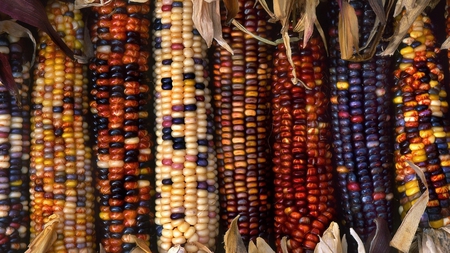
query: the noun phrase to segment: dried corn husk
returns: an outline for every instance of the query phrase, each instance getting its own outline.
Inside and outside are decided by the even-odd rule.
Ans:
[[[42,232],[38,234],[34,240],[29,244],[27,251],[24,252],[26,253],[35,253],[46,252],[50,249],[57,238],[57,231],[56,233],[57,226],[61,221],[60,217],[56,214],[53,214],[49,216],[49,220],[44,226],[44,228]]]
[[[419,178],[425,186],[425,190],[408,212],[403,220],[401,224],[390,243],[392,247],[396,248],[402,252],[408,252],[410,248],[417,230],[421,218],[426,208],[429,198],[428,186],[426,181],[425,176],[421,168],[420,168],[410,161],[407,161],[409,165],[415,171]]]
[[[213,39],[217,41],[219,45],[225,48],[229,53],[234,54],[231,48],[223,38],[222,35],[222,27],[220,13],[220,5],[219,0],[193,0],[193,13],[192,18],[195,27],[206,42],[208,47],[210,47],[212,43]]]
[[[14,19],[21,21],[44,31],[48,34],[51,38],[61,49],[67,56],[74,60],[78,60],[82,62],[86,62],[85,58],[80,56],[76,56],[72,50],[68,47],[55,30],[50,23],[47,17],[45,9],[41,1],[37,0],[19,0],[9,1],[3,0],[5,1],[0,1],[0,12],[1,12],[10,16]]]
[[[394,17],[397,17],[403,10],[403,14],[394,31],[394,35],[389,39],[390,41],[386,49],[380,54],[383,56],[393,55],[393,54],[397,49],[400,43],[408,31],[412,24],[416,19],[424,10],[431,2],[431,0],[403,0],[397,2],[396,8],[394,12]]]
[[[124,235],[124,240],[127,242],[132,243],[136,243],[136,247],[130,252],[133,253],[152,253],[145,241],[139,238],[134,235],[126,234],[128,235]]]
[[[10,93],[15,99],[18,105],[21,106],[21,100],[18,88],[14,80],[8,58],[5,54],[0,54],[0,82],[8,89]],[[6,20],[4,21],[0,21],[0,33],[6,33],[12,36],[20,38],[21,37],[28,37],[32,42],[34,46],[33,49],[33,53],[31,61],[32,65],[34,63],[34,59],[36,46],[36,42],[32,34],[29,30],[12,20]]]
[[[224,238],[224,242],[225,252],[228,253],[247,253],[247,250],[245,245],[239,232],[238,225],[238,220],[240,216],[238,214],[232,221],[229,228],[226,232]]]

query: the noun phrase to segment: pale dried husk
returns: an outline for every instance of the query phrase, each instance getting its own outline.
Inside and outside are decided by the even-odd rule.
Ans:
[[[239,232],[238,224],[238,220],[240,216],[238,214],[232,221],[229,228],[226,232],[224,238],[224,242],[225,252],[228,253],[247,253],[247,250],[242,238]]]
[[[419,223],[429,201],[429,196],[428,187],[425,176],[421,168],[417,166],[413,163],[411,161],[407,161],[408,165],[414,170],[421,181],[425,186],[425,190],[408,212],[404,218],[401,224],[390,243],[390,247],[391,246],[397,249],[402,252],[408,252],[410,248],[419,225]]]
[[[57,225],[61,222],[61,218],[56,214],[51,214],[53,215],[49,216],[49,220],[44,226],[44,228],[42,232],[38,234],[34,240],[29,244],[27,251],[24,252],[26,253],[35,253],[46,252],[50,250],[54,242],[56,241],[57,237]]]
[[[97,7],[104,6],[113,1],[111,0],[75,0],[74,5],[75,9],[79,9],[91,7]],[[149,1],[150,0],[128,0],[129,2],[140,3],[145,3]]]
[[[205,41],[208,47],[212,46],[212,41],[216,40],[219,45],[223,47],[229,52],[233,55],[233,51],[226,41],[222,38],[222,28],[220,12],[220,5],[219,0],[192,0],[193,4],[193,12],[192,19],[195,27]]]
[[[389,38],[389,43],[385,50],[380,54],[383,56],[388,56],[393,55],[396,50],[408,31],[411,26],[416,19],[424,10],[431,2],[431,0],[404,0],[397,2],[396,8],[394,12],[394,17],[396,17],[403,12],[403,14],[394,31],[393,37]]]
[[[128,243],[135,243],[136,245],[136,247],[132,249],[131,253],[152,253],[145,241],[133,235],[128,234],[123,236],[123,240]]]

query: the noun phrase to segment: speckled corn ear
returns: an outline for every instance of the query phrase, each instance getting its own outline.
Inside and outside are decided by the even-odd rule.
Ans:
[[[29,111],[30,107],[28,91],[29,79],[30,77],[29,72],[31,55],[26,56],[24,49],[26,39],[16,38],[5,33],[0,36],[0,52],[4,54],[9,60],[15,83],[18,88],[20,101],[23,107],[19,107],[15,98],[11,96],[4,84],[0,85],[0,179],[1,183],[0,190],[0,252],[17,252],[25,250],[28,242],[29,213],[28,212],[29,199],[28,186],[28,175],[30,144],[29,138],[30,132],[30,118]]]
[[[329,47],[330,55],[329,70],[330,76],[332,129],[335,167],[338,182],[337,195],[340,205],[339,212],[347,234],[349,228],[353,228],[364,242],[376,227],[374,220],[377,216],[383,218],[390,224],[392,220],[392,209],[391,205],[392,193],[390,175],[392,168],[392,149],[390,117],[390,101],[389,92],[390,62],[387,57],[375,57],[369,60],[361,62],[352,62],[341,60],[338,41],[337,24],[339,8],[337,2],[332,2],[330,35]],[[375,15],[367,1],[351,1],[350,3],[355,9],[360,23],[361,41],[362,45],[367,40],[375,19]],[[380,52],[382,44],[377,49],[376,55]]]
[[[270,106],[269,94],[270,90],[271,58],[270,46],[262,43],[233,26],[223,24],[222,29],[224,38],[233,49],[234,55],[217,45],[214,54],[214,103],[217,110],[215,114],[216,140],[221,200],[221,222],[226,231],[234,217],[240,215],[238,226],[241,235],[246,244],[251,240],[255,240],[258,236],[268,239],[272,226],[270,225],[273,221],[269,214],[270,204],[268,200],[268,184],[270,172],[269,132],[270,120],[269,114]],[[254,1],[239,1],[241,11],[234,19],[245,25],[247,29],[262,37],[267,37],[271,28],[266,22],[267,16],[260,5],[254,8]],[[223,22],[225,22],[225,10],[223,10]]]
[[[149,2],[141,3],[130,2],[123,0],[113,0],[108,5],[93,8],[93,13],[94,22],[90,28],[91,38],[94,44],[95,56],[90,65],[92,73],[91,108],[94,118],[95,151],[97,168],[96,179],[98,193],[99,217],[99,235],[101,243],[106,252],[130,252],[136,245],[129,235],[134,235],[145,243],[150,244],[151,216],[150,202],[152,187],[149,182],[152,171],[148,164],[151,158],[151,145],[147,104],[149,99],[149,90],[147,73],[148,69],[149,47],[149,29],[150,25],[149,14],[150,10]]]
[[[447,93],[443,82],[444,74],[442,67],[439,63],[437,55],[438,50],[433,32],[433,26],[429,17],[423,14],[416,19],[400,46],[395,73],[394,99],[396,124],[395,129],[395,161],[397,189],[400,195],[400,211],[402,219],[424,189],[423,185],[418,182],[418,178],[411,167],[406,163],[408,159],[424,170],[429,189],[430,197],[426,210],[419,225],[424,228],[430,227],[437,228],[449,224],[450,206],[448,187],[450,172],[450,155],[449,151],[450,131],[450,122],[447,118],[448,110]]]
[[[91,160],[91,150],[88,144],[88,125],[85,117],[87,112],[87,67],[71,60],[52,41],[48,35],[40,30],[39,35],[37,63],[35,69],[35,78],[32,93],[32,117],[30,181],[31,205],[31,239],[41,232],[50,215],[57,214],[63,221],[57,227],[58,237],[52,248],[53,252],[70,251],[76,249],[83,249],[87,252],[94,252],[95,248],[94,227],[94,191],[92,179]],[[57,1],[49,1],[46,8],[47,14],[52,24],[69,47],[80,54],[83,47],[83,24],[81,12],[74,9],[74,5]]]
[[[156,153],[156,209],[155,222],[157,226],[158,244],[159,252],[167,252],[173,245],[183,244],[187,252],[204,252],[189,242],[198,242],[214,250],[218,230],[218,205],[216,161],[213,138],[213,118],[211,106],[211,96],[208,87],[209,78],[207,72],[207,45],[193,25],[192,16],[193,9],[191,0],[178,1],[166,0],[157,0],[155,4],[153,49],[155,54],[154,76],[155,88],[155,103],[157,144]]]
[[[275,234],[276,238],[277,252],[281,252],[280,243],[283,236],[289,237],[287,242],[289,250],[294,253],[313,251],[319,238],[334,218],[335,214],[335,207],[334,190],[332,186],[332,173],[330,145],[328,141],[330,130],[326,112],[328,104],[327,97],[325,93],[325,75],[324,48],[322,42],[319,38],[313,38],[303,47],[303,40],[291,43],[292,55],[297,74],[302,83],[297,86],[292,83],[292,68],[287,59],[285,45],[279,44],[274,56],[274,69],[272,77],[272,89],[273,93],[272,106],[274,143],[273,148],[273,170],[275,174],[274,189]],[[305,90],[305,85],[309,88]]]

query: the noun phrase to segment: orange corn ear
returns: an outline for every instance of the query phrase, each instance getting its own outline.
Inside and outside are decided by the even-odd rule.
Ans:
[[[217,112],[215,116],[217,157],[220,182],[221,221],[226,231],[234,217],[240,215],[238,226],[243,239],[247,243],[259,236],[268,239],[271,229],[270,224],[272,220],[269,215],[268,186],[270,171],[270,158],[268,138],[269,116],[270,69],[271,59],[270,46],[262,43],[233,26],[229,26],[224,23],[222,27],[223,36],[227,42],[233,49],[234,55],[217,45],[214,54],[214,102]],[[263,37],[267,37],[270,32],[270,27],[266,22],[267,18],[261,6],[254,8],[254,1],[239,1],[240,12],[234,19],[245,25],[247,29]],[[225,23],[225,12],[222,18]]]
[[[418,166],[423,169],[428,184],[430,197],[426,210],[419,225],[424,228],[437,228],[448,225],[450,221],[450,205],[448,191],[448,184],[450,180],[450,154],[449,150],[450,132],[450,122],[448,118],[448,105],[446,88],[444,84],[444,72],[439,62],[437,54],[438,50],[433,33],[431,19],[423,13],[416,19],[400,46],[395,73],[394,99],[396,124],[395,129],[395,161],[397,189],[400,195],[400,213],[403,218],[419,196],[425,190],[423,185],[419,183],[418,178],[414,171],[405,161],[410,160]]]
[[[100,242],[106,252],[130,252],[136,245],[129,235],[133,235],[143,240],[143,243],[149,244],[152,218],[150,203],[152,188],[150,182],[152,170],[149,166],[149,162],[152,156],[147,105],[149,97],[148,73],[150,11],[149,2],[139,3],[123,0],[113,0],[108,5],[93,8],[95,18],[90,30],[92,40],[95,45],[95,56],[90,65],[93,88],[91,92],[93,99],[91,103],[91,111],[94,117],[95,155],[97,168],[96,179],[96,188],[98,192]]]
[[[56,227],[57,239],[52,248],[52,252],[71,251],[75,249],[82,249],[88,252],[94,252],[95,248],[94,227],[94,191],[92,179],[91,158],[91,150],[88,144],[88,124],[85,117],[88,111],[87,106],[87,67],[73,61],[65,55],[63,51],[57,47],[46,33],[39,31],[39,37],[38,54],[32,96],[32,117],[30,181],[31,205],[31,239],[35,238],[43,229],[51,214],[57,214],[63,221]],[[83,22],[81,12],[74,9],[74,5],[57,1],[49,1],[46,8],[47,14],[52,24],[61,35],[69,47],[80,54],[83,47]]]
[[[277,251],[281,252],[280,241],[283,236],[287,236],[290,252],[306,252],[314,250],[316,244],[324,231],[335,216],[335,207],[334,190],[332,186],[332,171],[330,146],[328,142],[330,128],[326,112],[328,101],[325,92],[324,73],[324,48],[320,38],[312,38],[304,48],[302,40],[291,44],[292,56],[299,79],[311,90],[307,90],[301,83],[297,86],[292,83],[292,68],[288,61],[284,45],[279,45],[274,56],[274,70],[272,78],[272,89],[273,93],[272,106],[274,142],[273,147],[273,157],[275,178],[274,182],[275,196],[274,204],[275,216],[275,230]]]
[[[157,0],[155,4],[154,21],[154,40],[153,47],[155,55],[155,62],[154,66],[156,130],[157,139],[156,158],[156,207],[155,222],[157,226],[158,244],[159,252],[168,252],[171,247],[178,245],[184,245],[186,252],[203,252],[194,244],[188,242],[198,242],[213,250],[216,244],[216,237],[218,233],[218,193],[216,159],[213,138],[213,123],[210,92],[208,88],[209,79],[208,74],[207,45],[193,25],[192,17],[193,9],[191,0],[173,1]]]

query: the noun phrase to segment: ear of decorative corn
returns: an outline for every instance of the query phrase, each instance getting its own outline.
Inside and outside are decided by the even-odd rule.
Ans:
[[[212,249],[214,248],[218,231],[218,201],[214,144],[212,136],[213,132],[212,110],[210,104],[211,96],[208,88],[207,61],[207,48],[205,42],[193,25],[192,16],[193,9],[191,0],[177,1],[158,0],[155,4],[154,35],[153,45],[155,56],[154,75],[155,85],[155,105],[157,142],[156,155],[156,208],[155,221],[157,226],[158,244],[159,252],[167,252],[173,246],[179,244],[184,245],[186,252],[203,252],[193,242],[198,242]]]
[[[148,163],[151,158],[151,143],[148,128],[149,123],[147,109],[148,91],[147,78],[149,51],[148,43],[149,35],[149,2],[139,3],[130,2],[123,0],[113,0],[106,5],[93,8],[93,23],[90,29],[91,37],[94,44],[95,56],[90,65],[92,73],[91,108],[94,118],[95,151],[97,168],[96,173],[100,222],[99,235],[102,246],[106,252],[130,252],[136,245],[129,235],[134,235],[145,243],[149,244],[152,215],[150,211],[150,201],[152,188],[150,184],[151,170]]]
[[[369,60],[361,62],[352,62],[341,60],[337,31],[338,3],[332,0],[331,14],[330,41],[330,72],[332,129],[335,167],[338,178],[338,194],[341,204],[339,212],[347,234],[349,228],[353,228],[364,242],[376,227],[374,221],[375,217],[383,217],[390,225],[392,220],[391,207],[392,192],[390,184],[391,154],[389,105],[390,101],[388,97],[390,62],[387,57],[375,57]],[[366,42],[375,19],[375,15],[367,1],[350,1],[357,15],[361,34],[361,45]],[[379,45],[377,51],[382,49]]]
[[[81,250],[88,252],[94,252],[95,248],[94,227],[94,199],[92,181],[92,173],[90,163],[91,150],[88,146],[87,123],[85,117],[87,113],[87,67],[71,60],[53,42],[48,35],[40,30],[39,35],[38,54],[32,96],[32,118],[30,180],[31,206],[31,239],[41,232],[50,215],[57,214],[64,221],[57,225],[57,238],[52,248],[54,252]],[[55,1],[49,1],[46,8],[47,14],[52,24],[69,47],[80,54],[83,46],[83,23],[80,11],[74,9],[72,4]]]
[[[394,98],[396,123],[395,128],[395,161],[397,189],[400,195],[400,213],[403,218],[424,189],[423,185],[418,182],[418,178],[406,161],[410,160],[423,170],[428,184],[430,197],[426,211],[423,215],[419,225],[424,228],[430,227],[437,228],[450,224],[450,205],[448,191],[448,168],[450,156],[448,142],[450,135],[450,123],[446,117],[448,117],[448,106],[446,89],[443,83],[444,73],[437,57],[439,50],[436,45],[432,24],[430,19],[425,13],[417,17],[400,45],[395,76]]]
[[[270,72],[271,58],[270,47],[236,28],[223,24],[222,34],[224,38],[234,51],[234,56],[224,48],[217,44],[214,54],[214,102],[217,111],[215,116],[217,156],[220,182],[221,210],[221,220],[226,230],[234,218],[239,215],[239,231],[244,241],[255,240],[258,236],[268,239],[271,229],[270,222],[268,194],[269,154],[268,134],[270,123],[268,115],[269,111]],[[254,9],[254,1],[239,1],[240,11],[235,19],[241,23],[250,31],[262,37],[268,37],[270,26],[266,23],[267,17],[260,4]],[[225,23],[225,9],[222,18]]]
[[[6,56],[10,63],[13,76],[19,92],[19,97],[23,103],[23,107],[19,107],[16,99],[12,97],[5,85],[0,84],[0,150],[1,154],[0,159],[0,252],[19,252],[25,250],[28,240],[28,236],[27,229],[29,225],[27,182],[29,144],[29,113],[25,110],[29,110],[28,91],[28,86],[30,60],[23,53],[23,39],[3,33],[0,37],[0,52]]]
[[[333,194],[331,157],[330,146],[328,142],[329,132],[329,124],[327,120],[326,111],[328,104],[324,90],[324,48],[320,38],[312,38],[304,48],[302,40],[291,43],[293,61],[299,78],[310,90],[306,90],[304,86],[297,86],[292,83],[292,68],[287,58],[285,46],[280,44],[274,56],[274,70],[272,78],[273,82],[272,86],[273,94],[272,105],[274,142],[273,146],[274,180],[274,195],[275,229],[277,251],[281,252],[280,243],[282,236],[288,236],[288,247],[291,252],[302,252],[313,251],[320,236],[334,218],[335,212],[335,202]]]

